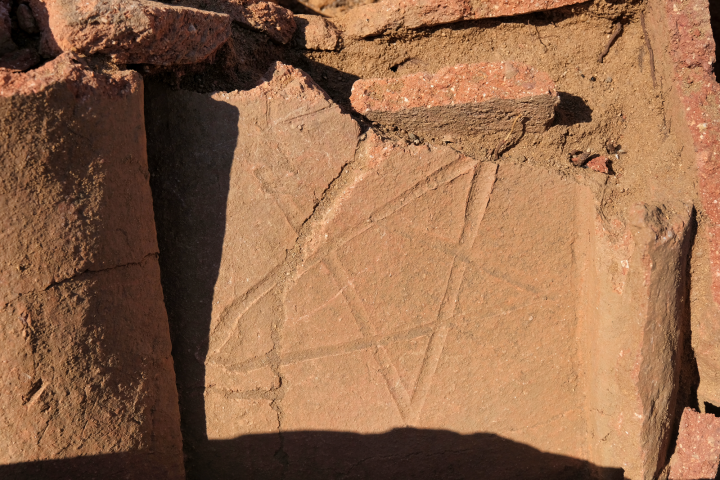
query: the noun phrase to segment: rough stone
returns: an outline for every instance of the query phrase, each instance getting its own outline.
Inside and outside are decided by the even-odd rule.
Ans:
[[[229,15],[233,21],[255,30],[263,32],[278,43],[285,44],[292,38],[296,28],[296,21],[291,11],[273,2],[258,0],[182,0],[180,4],[189,7],[204,9]]]
[[[36,25],[35,19],[31,10],[27,4],[21,3],[17,8],[16,12],[19,26],[23,31],[27,33],[32,34],[38,33],[37,23]]]
[[[295,19],[298,27],[295,36],[295,41],[298,46],[310,50],[322,50],[331,51],[336,49],[340,46],[341,40],[341,36],[340,32],[332,22],[318,15],[295,15]]]
[[[237,452],[226,453],[206,443],[208,437],[218,440],[244,434],[277,432],[277,413],[269,400],[248,401],[243,391],[269,397],[279,386],[278,366],[264,360],[277,349],[275,319],[283,307],[277,282],[284,278],[303,227],[330,184],[354,157],[359,128],[349,115],[345,115],[313,81],[300,70],[278,63],[269,70],[265,81],[250,91],[221,92],[210,95],[168,90],[158,85],[147,94],[149,151],[155,204],[159,226],[164,285],[171,323],[180,342],[176,345],[181,405],[185,414],[185,445],[196,453],[188,464],[190,475],[211,478],[236,475]],[[279,447],[273,439],[269,451],[258,450],[253,462],[267,474],[276,462],[274,453]],[[196,385],[207,385],[206,394],[195,397]],[[197,343],[206,337],[208,344]],[[199,358],[203,369],[196,367]]]
[[[543,132],[554,117],[554,108],[559,99],[549,75],[524,65],[512,62],[499,62],[455,66],[442,69],[434,75],[422,73],[393,79],[377,79],[359,80],[353,85],[351,102],[354,109],[371,120],[383,124],[397,125],[407,131],[422,137],[443,138],[448,135],[457,137],[498,136],[505,138],[513,132]]]
[[[118,63],[134,64],[143,63],[163,65],[196,63],[209,57],[229,38],[231,22],[227,15],[189,8],[165,5],[161,3],[144,0],[103,0],[85,4],[71,0],[31,0],[30,4],[42,34],[40,52],[43,56],[52,57],[64,52],[74,52],[88,55],[99,54],[109,55]]]
[[[3,247],[0,257],[0,365],[0,465],[125,452],[135,458],[127,473],[137,478],[183,478],[182,447],[169,333],[163,301],[145,147],[142,80],[137,72],[120,71],[109,76],[88,71],[73,54],[64,54],[30,73],[0,73],[0,136],[7,140],[0,143],[0,241]],[[88,465],[81,479],[91,472],[110,477],[117,472]]]
[[[703,414],[695,411],[688,407],[683,412],[675,451],[670,464],[669,480],[684,480],[713,479],[717,477],[720,460],[720,419],[711,414]]]
[[[586,165],[586,167],[600,173],[609,174],[610,172],[608,165],[609,159],[605,156],[597,156],[589,161]]]
[[[582,0],[535,0],[531,1],[517,0],[508,1],[502,0],[488,0],[480,2],[471,0],[385,0],[379,2],[361,6],[351,10],[336,20],[342,26],[344,38],[357,39],[380,35],[390,30],[413,29],[451,23],[465,20],[511,16],[552,9],[574,4],[581,3]]]

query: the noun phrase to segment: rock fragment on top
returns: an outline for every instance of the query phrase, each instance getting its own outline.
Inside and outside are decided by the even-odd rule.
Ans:
[[[199,8],[229,15],[233,21],[255,30],[265,33],[272,39],[278,43],[285,44],[291,39],[296,29],[296,23],[292,12],[276,3],[258,0],[182,0],[180,4],[187,7]]]
[[[386,0],[353,9],[337,20],[343,24],[345,38],[358,39],[382,34],[389,30],[405,28],[411,29],[444,24],[467,20],[519,15],[538,11],[542,11],[574,4],[582,3],[584,0],[456,0]]]
[[[164,65],[196,63],[205,59],[213,53],[228,39],[231,32],[231,21],[228,15],[190,8],[173,6],[146,0],[96,0],[89,2],[78,2],[74,0],[31,0],[31,7],[42,32],[41,55],[48,57],[56,56],[63,52],[110,55],[116,62],[129,64],[142,63]]]
[[[316,15],[295,15],[295,19],[298,27],[295,38],[295,43],[301,47],[310,50],[325,50],[329,51],[337,49],[340,45],[341,39],[341,33],[333,23],[323,17]]]
[[[388,125],[396,125],[407,131],[424,136],[439,138],[449,135],[456,138],[470,136],[506,136],[513,132],[539,133],[544,131],[554,116],[554,108],[559,98],[550,77],[545,73],[515,62],[464,64],[442,69],[435,74],[421,73],[393,79],[369,79],[359,80],[353,85],[351,102],[354,109],[372,121]]]

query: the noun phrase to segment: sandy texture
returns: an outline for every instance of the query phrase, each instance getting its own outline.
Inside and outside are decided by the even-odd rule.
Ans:
[[[183,477],[179,416],[169,335],[160,282],[145,146],[142,81],[136,72],[119,72],[110,77],[88,71],[73,54],[65,54],[28,74],[4,74],[0,78],[0,133],[8,141],[0,144],[0,161],[5,174],[0,181],[1,241],[3,246],[0,273],[0,336],[3,343],[0,405],[0,464],[125,452],[138,452],[131,475],[178,479]],[[28,478],[21,464],[7,478]]]

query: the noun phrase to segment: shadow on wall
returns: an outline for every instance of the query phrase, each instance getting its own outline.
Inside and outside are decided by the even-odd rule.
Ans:
[[[491,434],[460,435],[449,431],[434,430],[396,429],[384,434],[369,435],[341,432],[282,432],[282,450],[276,450],[279,434],[251,435],[228,440],[211,440],[208,445],[209,456],[204,474],[196,477],[207,479],[363,479],[367,478],[378,479],[547,479],[570,480],[596,478],[606,480],[624,479],[622,469],[600,468],[581,460],[541,452],[531,447]],[[149,466],[135,463],[143,457],[130,453],[117,454],[0,466],[0,478],[8,480],[38,478],[46,480],[85,479],[116,479],[163,478]]]
[[[204,397],[206,372],[205,361],[208,350],[213,295],[219,271],[226,228],[227,198],[230,186],[230,176],[238,135],[238,109],[224,102],[214,100],[209,96],[180,91],[179,95],[187,96],[181,105],[174,104],[167,94],[167,87],[147,82],[145,92],[146,128],[148,143],[148,159],[160,255],[161,278],[169,322],[179,398],[182,431],[187,470],[192,472],[194,459],[203,458],[207,440]]]

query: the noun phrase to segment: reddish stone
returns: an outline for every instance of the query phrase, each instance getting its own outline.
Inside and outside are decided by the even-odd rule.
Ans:
[[[690,408],[685,408],[682,415],[678,437],[676,443],[675,453],[672,457],[669,480],[686,480],[715,479],[718,473],[718,468],[720,464],[720,419],[711,414],[703,414],[695,411]]]
[[[610,172],[608,165],[609,159],[605,156],[599,156],[590,160],[586,165],[586,167],[600,173],[609,174]]]
[[[576,260],[580,273],[578,305],[580,349],[586,376],[588,410],[592,412],[588,426],[590,438],[602,440],[589,443],[590,461],[601,465],[613,464],[622,466],[627,478],[653,479],[666,464],[667,447],[670,443],[680,367],[677,361],[683,339],[677,322],[687,301],[688,281],[686,267],[689,255],[692,207],[669,199],[657,199],[651,204],[637,204],[626,212],[627,223],[607,219],[598,209],[597,198],[586,192],[577,204],[578,240]]]
[[[720,351],[717,340],[720,333],[720,86],[713,71],[715,60],[715,45],[707,0],[689,0],[685,2],[674,2],[670,0],[654,0],[649,2],[646,12],[646,24],[656,57],[658,80],[667,79],[674,108],[668,111],[680,127],[678,133],[697,165],[699,205],[703,220],[699,231],[708,245],[704,258],[709,260],[709,276],[700,275],[694,283],[708,300],[699,302],[703,306],[693,318],[693,347],[702,380],[698,394],[701,400],[715,404],[720,403],[720,378],[716,375],[720,367]],[[703,245],[699,238],[696,244]]]
[[[448,135],[462,137],[502,133],[505,137],[514,127],[529,132],[543,132],[554,117],[554,108],[559,99],[549,75],[524,65],[512,62],[461,65],[445,68],[432,75],[423,73],[392,79],[380,79],[358,80],[353,86],[351,100],[354,109],[371,120],[384,124],[397,125],[414,134],[439,138]],[[516,127],[518,122],[522,122],[520,128]]]
[[[40,64],[42,60],[37,51],[31,48],[25,48],[8,53],[0,57],[0,69],[5,69],[16,72],[21,72],[26,71]]]
[[[17,7],[16,11],[18,23],[20,28],[27,33],[32,34],[38,33],[38,28],[31,10],[27,4],[22,3]]]
[[[703,210],[711,224],[711,258],[713,274],[713,297],[720,306],[720,235],[713,234],[720,228],[720,155],[720,114],[717,109],[720,96],[720,87],[713,72],[715,49],[707,0],[691,0],[680,4],[671,1],[657,0],[652,11],[659,16],[657,26],[648,22],[652,32],[659,30],[655,35],[656,50],[666,45],[660,52],[667,51],[671,57],[672,77],[674,81],[674,90],[682,104],[687,133],[694,145],[699,177],[699,191]]]
[[[304,72],[278,62],[270,69],[263,83],[248,91],[220,92],[210,95],[158,88],[147,93],[148,129],[150,159],[155,181],[154,199],[160,225],[161,262],[168,279],[163,285],[179,343],[176,347],[180,385],[194,391],[199,380],[190,374],[200,358],[205,372],[206,391],[203,404],[181,396],[185,411],[205,411],[205,421],[185,435],[185,443],[196,452],[189,464],[190,473],[203,478],[225,478],[217,472],[230,467],[217,460],[209,470],[195,470],[216,457],[212,446],[204,446],[205,438],[222,439],[242,434],[277,432],[278,416],[270,401],[280,383],[277,366],[264,360],[278,351],[277,326],[278,312],[283,312],[282,291],[275,284],[298,258],[298,238],[331,182],[354,157],[359,128]],[[292,342],[301,344],[318,333],[302,317],[308,313],[300,306],[292,315],[298,323]],[[329,309],[327,331],[342,332],[341,308]],[[274,464],[275,443],[269,451],[260,451],[254,461],[257,465]],[[252,392],[258,400],[248,400],[245,393]],[[201,342],[209,337],[205,351]],[[162,232],[176,232],[164,238]]]
[[[0,307],[0,465],[126,452],[138,461],[127,467],[129,477],[184,479],[181,437],[169,333],[163,301],[145,147],[142,77],[134,71],[118,71],[110,75],[91,72],[73,54],[65,54],[28,73],[0,73],[0,162]],[[77,477],[112,476],[117,473],[88,463],[89,471],[77,472]]]
[[[292,38],[296,28],[296,21],[291,11],[275,3],[261,0],[182,0],[180,4],[184,6],[204,9],[229,15],[233,21],[255,30],[263,32],[278,43],[285,44]]]
[[[481,2],[465,0],[385,0],[353,9],[338,19],[338,23],[343,26],[344,36],[351,39],[358,39],[382,34],[387,31],[405,28],[412,29],[450,23],[465,20],[518,15],[557,8],[582,2],[582,0],[546,0],[540,1],[510,0],[492,0]]]
[[[332,22],[318,15],[295,15],[295,19],[298,27],[295,38],[296,45],[309,50],[335,50],[340,46],[341,36],[340,32]]]
[[[171,6],[152,1],[140,0],[96,2],[92,4],[71,1],[31,0],[31,6],[42,33],[40,52],[45,56],[54,56],[64,52],[74,52],[88,55],[97,54],[110,55],[117,63],[145,63],[162,65],[187,64],[202,61],[216,51],[229,38],[231,21],[227,15],[187,8]]]

